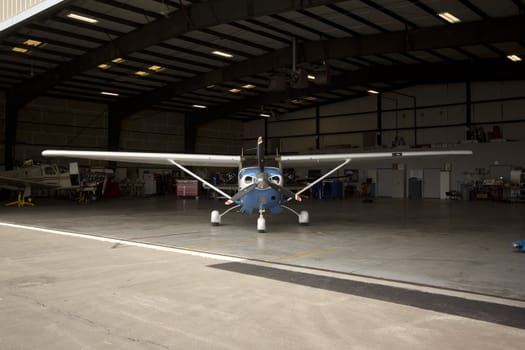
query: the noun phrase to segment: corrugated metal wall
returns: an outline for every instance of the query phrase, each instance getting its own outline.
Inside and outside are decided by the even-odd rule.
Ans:
[[[0,23],[8,19],[13,17],[22,12],[46,0],[1,0],[0,14]]]

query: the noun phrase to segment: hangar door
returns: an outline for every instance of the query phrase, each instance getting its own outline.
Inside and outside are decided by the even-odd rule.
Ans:
[[[377,169],[377,173],[376,196],[379,197],[404,198],[404,170],[384,169]]]

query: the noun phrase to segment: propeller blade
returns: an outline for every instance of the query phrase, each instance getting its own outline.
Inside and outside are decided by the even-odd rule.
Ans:
[[[235,194],[227,201],[226,200],[226,205],[229,205],[237,201],[242,198],[254,189],[257,185],[258,184],[254,183],[248,186],[247,186],[240,190]]]
[[[300,197],[297,199],[294,192],[281,186],[271,182],[268,183],[269,186],[283,195],[288,198],[294,198],[299,201],[300,201]]]
[[[258,164],[260,171],[260,172],[264,172],[264,152],[262,146],[263,148],[263,140],[262,136],[259,136],[257,143],[257,154]]]

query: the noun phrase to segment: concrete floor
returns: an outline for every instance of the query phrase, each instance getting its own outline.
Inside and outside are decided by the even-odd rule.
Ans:
[[[0,349],[111,349],[244,348],[315,349],[326,348],[371,349],[444,348],[519,349],[525,341],[525,254],[512,251],[511,241],[525,238],[525,205],[488,202],[378,200],[371,204],[356,200],[334,201],[307,201],[303,207],[310,211],[311,225],[299,226],[293,215],[267,215],[267,234],[256,232],[256,217],[232,213],[223,218],[223,226],[213,227],[209,224],[209,210],[222,207],[221,202],[211,200],[177,199],[169,196],[143,199],[112,199],[81,205],[59,200],[41,200],[32,208],[0,208],[0,309],[7,322],[0,322]],[[17,224],[62,231],[46,232],[1,224]],[[64,232],[87,234],[75,237],[56,234]],[[210,256],[192,256],[196,251],[217,254]],[[183,249],[161,251],[158,246]],[[96,241],[88,237],[113,239]],[[148,243],[137,247],[136,242]]]

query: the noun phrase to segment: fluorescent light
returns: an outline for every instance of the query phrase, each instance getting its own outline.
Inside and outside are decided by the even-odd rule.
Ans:
[[[119,96],[119,94],[118,93],[114,93],[110,92],[102,91],[101,94],[111,96]]]
[[[233,57],[233,55],[231,54],[220,51],[216,51],[218,50],[211,52],[216,55],[229,58]]]
[[[461,21],[460,19],[448,12],[441,12],[437,14],[439,15],[438,16],[442,18],[451,23],[457,23]]]
[[[516,55],[513,54],[509,55],[506,57],[512,61],[517,62],[522,60],[521,57],[520,57]]]
[[[255,85],[251,84],[246,84],[242,86],[243,88],[248,89],[252,89],[256,87]]]
[[[369,89],[367,92],[370,94],[379,94],[379,92],[375,90]]]
[[[43,42],[36,40],[31,39],[27,39],[27,40],[23,42],[24,45],[38,47],[42,45],[43,43]]]
[[[309,101],[313,101],[317,100],[317,98],[313,96],[306,96],[308,97],[304,97],[304,99]]]
[[[227,90],[232,93],[240,93],[241,91],[241,90],[236,88],[232,88],[232,89]]]
[[[13,47],[11,50],[14,52],[26,54],[27,54],[31,51],[29,49],[20,47]]]
[[[316,78],[314,75],[308,74],[307,77],[309,80],[315,80]]]
[[[81,21],[94,24],[98,22],[98,20],[93,18],[73,13],[69,13],[67,16],[67,17]]]
[[[135,74],[136,75],[144,77],[144,76],[148,76],[149,74],[148,72],[142,71],[136,71]]]
[[[103,63],[104,64],[99,64],[97,67],[101,69],[107,69],[111,68],[111,66],[107,64]]]
[[[112,62],[117,63],[121,63],[125,61],[124,59],[119,57],[120,58],[116,58],[112,60]]]
[[[194,106],[192,107],[203,109],[207,108],[207,106],[195,104],[191,106]]]
[[[207,88],[210,89],[215,87],[215,86],[213,83],[212,85],[208,85]]]
[[[259,116],[268,118],[272,116],[271,115],[266,113],[260,113]]]

